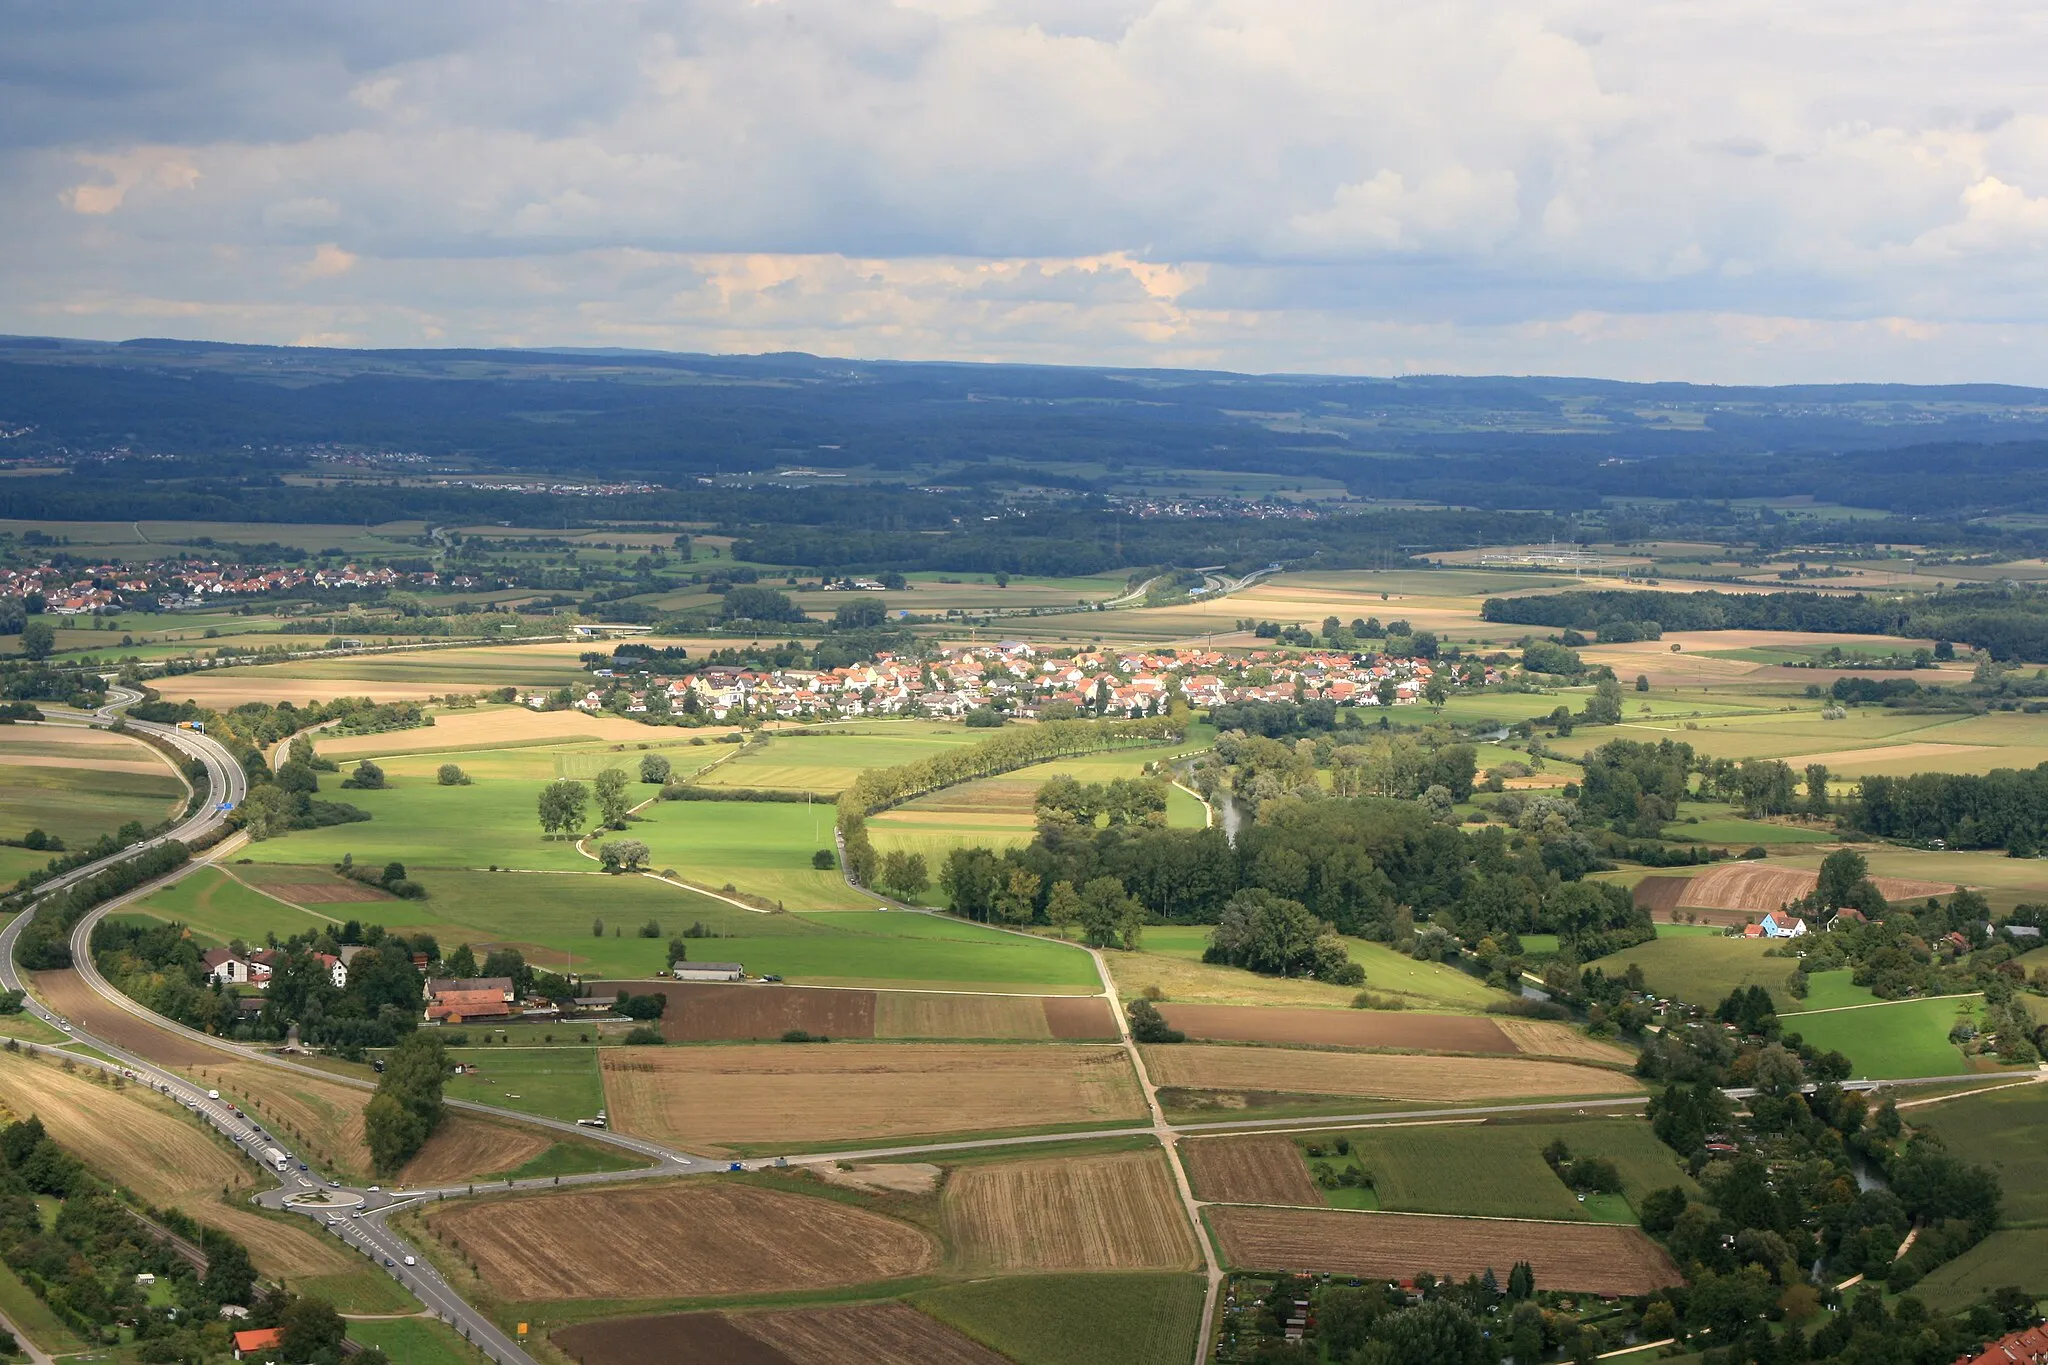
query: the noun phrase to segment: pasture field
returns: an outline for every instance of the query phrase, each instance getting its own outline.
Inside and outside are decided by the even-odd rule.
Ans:
[[[1999,1287],[2018,1286],[2038,1298],[2048,1297],[2048,1228],[2006,1228],[1995,1231],[1971,1249],[1929,1273],[1908,1291],[1938,1311],[1961,1310]]]
[[[1204,1137],[1183,1141],[1180,1149],[1196,1196],[1204,1201],[1314,1207],[1323,1203],[1323,1194],[1310,1175],[1301,1147],[1289,1137],[1276,1136]]]
[[[112,918],[121,919],[147,919],[185,924],[195,937],[220,946],[237,939],[259,947],[270,932],[282,939],[291,935],[333,927],[334,920],[325,915],[299,908],[243,884],[221,867],[205,867],[135,903]]]
[[[914,1293],[911,1300],[921,1310],[1022,1365],[1180,1365],[1194,1356],[1205,1288],[1200,1276],[1169,1274],[1038,1275],[982,1280]]]
[[[263,1274],[302,1277],[343,1274],[356,1268],[358,1259],[313,1232],[309,1224],[271,1220],[248,1209],[246,1196],[269,1185],[252,1166],[170,1102],[132,1085],[119,1090],[93,1080],[97,1069],[66,1072],[57,1061],[0,1053],[0,1106],[19,1118],[37,1114],[53,1137],[102,1174],[159,1207],[173,1207],[244,1242]]]
[[[915,1226],[837,1201],[777,1191],[742,1183],[698,1179],[529,1197],[453,1202],[430,1209],[425,1221],[437,1242],[476,1267],[476,1277],[494,1294],[513,1301],[682,1298],[828,1288],[917,1275],[937,1265],[940,1248],[928,1234]]]
[[[1802,1012],[1828,1010],[1854,1006],[1880,1003],[1880,999],[1866,987],[1856,985],[1853,980],[1853,969],[1845,969],[1807,974],[1809,995],[1802,1001],[1797,1002]]]
[[[184,783],[157,751],[140,741],[100,731],[50,725],[0,725],[0,834],[16,839],[36,828],[60,837],[69,847],[81,847],[133,820],[150,827],[182,811],[188,793]],[[24,872],[47,862],[55,853],[8,849],[6,854],[24,854]]]
[[[1642,1083],[1616,1072],[1574,1064],[1513,1058],[1485,1058],[1307,1051],[1278,1048],[1187,1044],[1144,1048],[1147,1067],[1155,1083],[1163,1087],[1232,1093],[1272,1093],[1447,1102],[1498,1098],[1579,1097],[1637,1094]]]
[[[597,1065],[596,1047],[568,1043],[525,1047],[450,1047],[449,1061],[465,1066],[464,1074],[448,1076],[444,1090],[448,1098],[471,1100],[565,1121],[591,1117],[604,1108],[603,1088]],[[559,1036],[569,1038],[574,1030],[564,1028]]]
[[[619,1130],[684,1146],[752,1147],[964,1132],[992,1132],[1095,1123],[1107,1126],[1140,1118],[1144,1108],[1131,1065],[1119,1047],[1062,1044],[835,1044],[825,1045],[710,1045],[675,1048],[604,1049],[600,1056],[612,1125]]]
[[[933,722],[907,721],[885,726],[872,724],[855,733],[770,733],[767,744],[752,743],[738,756],[703,778],[703,785],[835,793],[847,787],[866,769],[904,764],[973,742],[984,734],[958,725],[941,726]],[[845,728],[836,724],[826,728],[835,731]]]
[[[1764,956],[1765,941],[1723,937],[1718,934],[1671,934],[1661,925],[1658,938],[1595,960],[1611,976],[1617,976],[1638,964],[1651,991],[1711,1009],[1735,989],[1760,984],[1770,991],[1782,1012],[1798,1005],[1785,987],[1796,963],[1790,959]]]
[[[483,1358],[480,1352],[444,1323],[432,1318],[355,1319],[348,1324],[348,1337],[366,1348],[381,1348],[392,1361],[404,1361],[408,1365],[477,1365]]]
[[[847,885],[836,867],[823,871],[812,867],[813,853],[833,846],[834,810],[830,805],[740,801],[732,802],[668,801],[648,807],[627,833],[649,845],[654,868],[673,868],[688,882],[717,891],[728,886],[793,910],[832,910],[873,906],[874,898]]]
[[[1607,1221],[1590,1201],[1582,1205],[1545,1162],[1541,1152],[1552,1140],[1563,1140],[1577,1157],[1603,1157],[1614,1161],[1621,1171],[1624,1197],[1636,1206],[1649,1191],[1671,1185],[1692,1186],[1678,1161],[1656,1138],[1645,1121],[1634,1116],[1572,1122],[1370,1127],[1350,1133],[1354,1155],[1371,1175],[1380,1208],[1390,1211],[1478,1216]]]
[[[1960,1051],[1947,1038],[1959,1015],[1975,1016],[1976,996],[1908,1000],[1819,1012],[1807,1011],[1785,1021],[1787,1032],[1797,1031],[1808,1042],[1823,1051],[1840,1051],[1851,1059],[1855,1079],[1897,1079],[1964,1074],[1970,1069]]]
[[[1538,1289],[1579,1291],[1618,1296],[1646,1294],[1682,1282],[1668,1255],[1637,1228],[1595,1223],[1552,1223],[1368,1212],[1271,1209],[1232,1205],[1208,1210],[1225,1258],[1235,1268],[1254,1270],[1324,1271],[1378,1279],[1409,1278],[1422,1271],[1458,1280],[1522,1260],[1531,1263]]]
[[[1950,1152],[1962,1159],[1988,1167],[1998,1175],[2003,1192],[2003,1217],[2006,1227],[2048,1227],[2048,1112],[2048,1086],[2034,1085],[1949,1100],[1908,1111],[1914,1127],[1927,1127],[1939,1135]]]
[[[1007,1271],[1195,1269],[1198,1258],[1187,1220],[1161,1152],[1155,1149],[1104,1155],[971,1164],[952,1171],[941,1204],[947,1235],[963,1265],[974,1274]]]
[[[1121,992],[1128,997],[1157,984],[1167,1000],[1188,1004],[1298,1005],[1348,1008],[1359,989],[1330,986],[1308,979],[1266,977],[1236,968],[1206,964],[1200,960],[1212,929],[1208,926],[1167,925],[1146,927],[1139,952],[1105,954]],[[1410,1009],[1474,1014],[1505,995],[1460,971],[1439,964],[1420,962],[1370,940],[1347,938],[1343,940],[1354,961],[1365,969],[1367,990],[1401,998]]]
[[[582,1323],[552,1333],[552,1340],[574,1359],[592,1365],[673,1365],[678,1362],[730,1365],[1004,1365],[1005,1358],[899,1301],[842,1306],[743,1313],[702,1312]]]

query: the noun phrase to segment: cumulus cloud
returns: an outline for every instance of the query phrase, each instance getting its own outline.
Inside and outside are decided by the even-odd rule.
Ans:
[[[1900,0],[1678,3],[1335,0],[696,0],[402,4],[223,3],[196,17],[138,3],[127,9],[49,7],[0,20],[0,162],[14,193],[0,201],[0,331],[162,331],[170,317],[232,339],[642,345],[1305,369],[1581,370],[1730,379],[1861,377],[2028,378],[2048,324],[2048,98],[2037,81],[2048,37],[2015,8]]]

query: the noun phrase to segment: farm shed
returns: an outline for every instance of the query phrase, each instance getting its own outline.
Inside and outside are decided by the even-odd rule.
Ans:
[[[425,1017],[428,1022],[460,1023],[472,1020],[509,1017],[511,1010],[498,992],[490,990],[477,991],[450,991],[442,993],[425,1011]]]
[[[515,1002],[514,982],[510,977],[472,978],[432,978],[425,983],[425,996],[428,1004],[445,1003],[441,997],[453,994],[459,994],[466,997],[485,992],[496,994],[507,1006]]]
[[[742,964],[734,962],[695,962],[679,961],[672,964],[671,974],[677,981],[744,981],[745,973]]]

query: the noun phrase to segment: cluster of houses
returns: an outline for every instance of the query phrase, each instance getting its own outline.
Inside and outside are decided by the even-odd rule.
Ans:
[[[1031,719],[1056,702],[1098,714],[1142,716],[1162,713],[1176,697],[1201,708],[1243,701],[1290,702],[1323,699],[1345,707],[1419,703],[1439,672],[1453,686],[1501,681],[1496,672],[1475,660],[1462,671],[1429,660],[1333,651],[1301,654],[1266,650],[1237,653],[1201,648],[1160,651],[1093,651],[1053,654],[1025,642],[958,646],[922,662],[884,653],[871,662],[824,670],[712,666],[679,679],[638,673],[622,665],[594,670],[597,683],[570,704],[590,713],[616,709],[630,715],[689,712],[721,720],[734,716],[785,718],[917,715],[954,719],[991,706]],[[554,704],[550,694],[535,693],[524,699],[535,710]]]
[[[140,567],[118,563],[62,569],[50,564],[0,570],[0,597],[20,600],[39,595],[52,615],[73,616],[120,610],[153,597],[158,606],[168,609],[224,598],[310,590],[377,590],[404,587],[481,587],[481,579],[445,578],[437,572],[402,573],[386,567],[365,568],[355,565],[321,568],[224,564],[217,560],[156,561]]]

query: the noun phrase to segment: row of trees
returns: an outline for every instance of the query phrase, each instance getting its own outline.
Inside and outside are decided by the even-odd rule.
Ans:
[[[377,1090],[365,1108],[365,1138],[378,1172],[389,1174],[405,1164],[435,1132],[443,1116],[442,1095],[447,1064],[443,1042],[431,1033],[413,1032],[389,1052]]]

